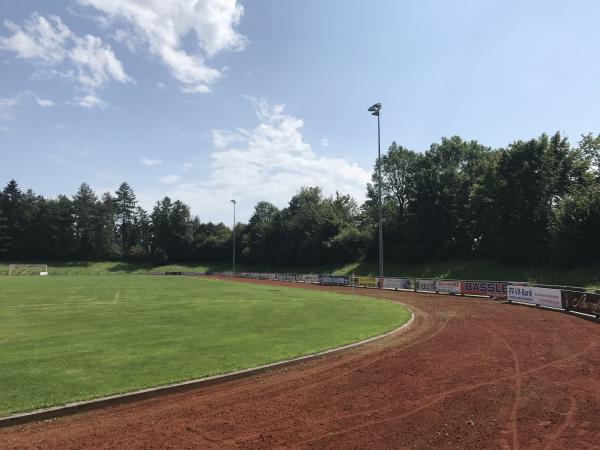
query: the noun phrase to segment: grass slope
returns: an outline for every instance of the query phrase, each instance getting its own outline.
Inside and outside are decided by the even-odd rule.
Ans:
[[[564,269],[522,264],[506,264],[489,261],[446,261],[442,262],[403,264],[388,262],[384,264],[385,274],[392,276],[427,277],[464,279],[523,281],[538,283],[577,286],[600,289],[600,267],[594,267],[574,269]],[[106,262],[58,262],[49,264],[50,274],[118,274],[122,273],[139,274],[151,271],[218,271],[231,270],[230,264],[216,263],[172,265],[156,265],[149,263]],[[329,273],[340,275],[355,273],[362,275],[375,275],[378,271],[376,262],[358,262],[348,264],[316,266],[296,266],[276,267],[260,265],[251,266],[240,264],[237,270],[244,271],[284,272],[297,273]],[[0,264],[0,275],[5,275],[8,271],[8,266]]]
[[[185,277],[118,276],[82,276],[72,277],[3,277],[0,282],[0,415],[54,405],[226,372],[303,355],[363,339],[395,328],[409,319],[409,312],[398,304],[360,297],[290,288]]]

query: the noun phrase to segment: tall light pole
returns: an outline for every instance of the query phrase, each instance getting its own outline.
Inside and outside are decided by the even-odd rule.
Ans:
[[[367,110],[373,114],[371,115],[377,116],[378,132],[378,162],[377,167],[378,175],[378,179],[379,215],[379,277],[382,278],[383,276],[383,243],[382,220],[382,192],[381,169],[380,135],[380,111],[382,107],[381,103],[376,103]]]
[[[235,277],[235,266],[236,246],[236,229],[235,231],[236,225],[236,214],[235,216],[236,210],[236,200],[232,199],[230,203],[233,203],[233,274]]]

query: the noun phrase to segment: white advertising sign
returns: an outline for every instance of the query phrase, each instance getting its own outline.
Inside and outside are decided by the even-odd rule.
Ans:
[[[440,292],[456,294],[461,294],[461,288],[460,281],[452,280],[436,280],[436,291]]]
[[[383,280],[383,288],[398,289],[413,289],[414,284],[412,279],[392,278],[386,277]]]
[[[508,300],[519,302],[539,305],[560,308],[562,308],[561,291],[557,289],[510,285],[508,287]]]
[[[302,281],[309,283],[317,283],[319,279],[317,275],[307,274],[309,275],[302,275]]]
[[[435,285],[435,280],[431,279],[418,279],[417,282],[417,290],[426,291],[434,291],[436,290]]]

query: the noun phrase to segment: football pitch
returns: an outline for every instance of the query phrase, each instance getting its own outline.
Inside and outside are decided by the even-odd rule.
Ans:
[[[224,373],[308,354],[353,342],[394,329],[409,319],[410,313],[399,304],[357,296],[275,286],[188,277],[158,277],[139,275],[97,276],[1,277],[0,285],[0,416],[190,379]]]

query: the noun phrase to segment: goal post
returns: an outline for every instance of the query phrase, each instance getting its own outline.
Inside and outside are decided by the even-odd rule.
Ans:
[[[8,274],[9,276],[28,275],[48,275],[48,268],[47,264],[10,264],[9,267]]]

